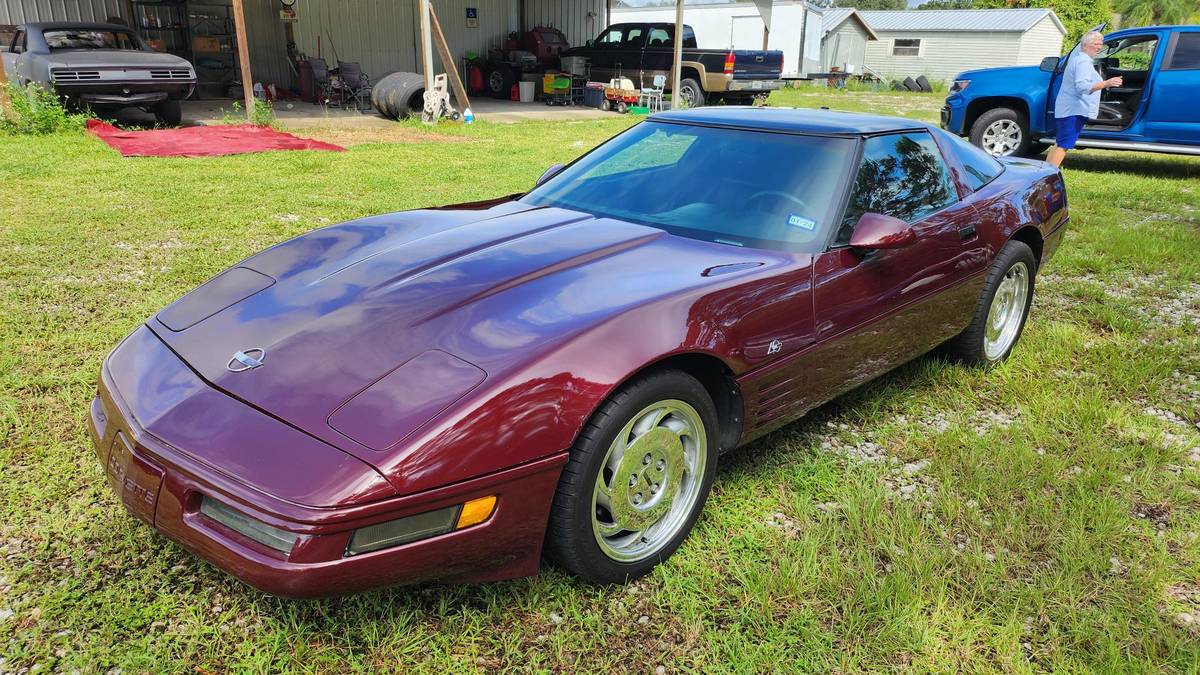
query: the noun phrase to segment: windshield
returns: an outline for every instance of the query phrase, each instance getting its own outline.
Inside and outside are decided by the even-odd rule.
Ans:
[[[593,151],[520,199],[523,203],[564,208],[658,227],[677,235],[722,244],[811,253],[823,249],[834,210],[838,207],[849,162],[853,159],[856,141],[852,139],[772,133],[648,121],[637,125]]]
[[[96,30],[91,29],[65,29],[44,31],[44,38],[50,50],[140,50],[140,46],[135,38],[129,33],[121,31]]]

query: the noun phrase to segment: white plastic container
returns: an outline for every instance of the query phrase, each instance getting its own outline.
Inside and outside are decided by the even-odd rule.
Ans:
[[[521,103],[530,103],[534,101],[535,97],[535,83],[523,81],[519,83],[519,98]]]

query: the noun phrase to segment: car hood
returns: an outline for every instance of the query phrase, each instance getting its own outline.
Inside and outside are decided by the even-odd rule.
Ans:
[[[415,364],[402,379],[419,378],[431,401],[448,404],[441,396],[450,382],[469,390],[488,378],[531,362],[565,340],[630,307],[713,282],[704,272],[710,266],[763,260],[763,252],[684,239],[655,228],[554,208],[532,208],[513,201],[485,210],[423,210],[378,216],[312,232],[258,254],[207,282],[158,314],[148,325],[206,381],[245,402],[367,459],[388,445],[361,440],[373,434],[338,434],[338,423],[370,424],[361,410],[338,411],[345,403],[404,364]],[[263,363],[253,368],[233,359],[239,351]]]
[[[105,50],[56,50],[51,53],[49,58],[56,66],[75,67],[118,68],[123,67],[190,67],[190,63],[179,57],[167,53],[139,51]]]
[[[1039,66],[1012,66],[980,69],[961,72],[954,79],[959,80],[971,80],[973,86],[984,80],[995,80],[999,82],[1005,82],[1011,85],[1012,82],[1025,81],[1035,77],[1045,77],[1048,81],[1049,73],[1042,72]]]

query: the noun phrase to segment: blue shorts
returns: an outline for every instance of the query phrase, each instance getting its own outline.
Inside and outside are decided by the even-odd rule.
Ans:
[[[1055,131],[1055,143],[1057,147],[1064,149],[1074,149],[1080,133],[1088,119],[1087,117],[1078,115],[1055,119],[1056,130]]]

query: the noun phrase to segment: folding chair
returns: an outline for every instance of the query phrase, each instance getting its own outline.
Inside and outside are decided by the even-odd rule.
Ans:
[[[320,58],[310,58],[310,64],[313,71],[315,103],[323,105],[328,105],[333,97],[333,83],[331,79],[328,66],[325,60]]]
[[[344,108],[348,101],[354,101],[355,108],[360,111],[367,107],[363,103],[370,97],[371,85],[369,78],[362,70],[361,65],[357,62],[345,62],[338,60],[338,69],[339,85],[341,89],[340,106]]]
[[[653,87],[641,87],[639,94],[639,105],[645,105],[651,112],[663,111],[663,97],[666,79],[665,75],[660,74],[653,77]]]

